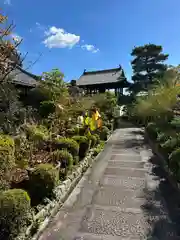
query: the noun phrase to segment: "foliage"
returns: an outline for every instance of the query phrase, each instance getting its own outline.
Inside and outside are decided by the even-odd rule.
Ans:
[[[106,141],[109,134],[109,129],[105,126],[104,125],[100,131],[100,139],[104,141]]]
[[[33,141],[38,141],[36,142],[44,141],[48,140],[49,136],[49,134],[48,130],[45,126],[41,125],[31,124],[26,124],[25,128],[28,135],[28,138]]]
[[[46,197],[52,197],[53,193],[53,190],[57,184],[59,179],[59,176],[58,169],[54,169],[56,168],[52,165],[50,164],[38,164],[35,169],[30,173],[28,185],[28,191],[30,195],[32,200],[32,204],[35,205],[39,203]]]
[[[0,235],[0,239],[6,239],[13,240],[19,233],[24,231],[24,227],[26,227],[29,222],[31,216],[30,213],[30,198],[27,193],[23,190],[19,189],[13,189],[2,192],[0,196],[0,228],[1,230]]]
[[[172,137],[167,140],[166,142],[161,144],[162,149],[164,154],[168,155],[167,156],[171,154],[174,150],[180,147],[180,136],[178,135],[175,136],[177,137]]]
[[[88,134],[90,135],[87,135],[88,140],[89,138],[90,144],[90,148],[91,148],[95,147],[97,143],[97,139],[95,135],[94,135]]]
[[[160,131],[155,123],[151,122],[149,123],[148,124],[146,128],[147,133],[148,133],[150,138],[155,139],[157,139],[158,134]]]
[[[22,65],[21,57],[17,50],[17,48],[21,43],[22,40],[19,41],[19,39],[12,38],[11,31],[15,29],[13,28],[16,27],[12,24],[8,24],[8,17],[3,15],[4,14],[0,13],[0,81],[4,81],[8,74],[14,69],[18,66]]]
[[[170,123],[171,127],[177,131],[179,131],[180,129],[180,117],[178,116],[177,116],[173,118]]]
[[[180,181],[180,148],[179,148],[175,150],[171,153],[171,154],[169,158],[169,165],[172,171],[175,175],[178,181]]]
[[[107,92],[103,94],[98,94],[93,96],[94,101],[94,105],[100,110],[102,118],[104,119],[102,120],[105,120],[102,113],[104,113],[110,121],[111,118],[112,120],[114,107],[117,105],[117,99],[114,93],[108,92]]]
[[[172,110],[173,108],[176,104],[177,100],[177,96],[180,92],[180,88],[176,86],[175,80],[171,79],[166,79],[163,83],[159,83],[152,88],[148,93],[148,95],[142,98],[138,98],[135,106],[134,111],[138,115],[146,120],[161,121],[166,122],[164,121],[169,121],[173,114]]]
[[[15,152],[14,141],[10,136],[4,135],[1,134],[0,137],[0,190],[7,189],[11,180],[11,171],[15,165],[14,150]]]
[[[15,144],[15,155],[16,165],[21,168],[25,168],[28,167],[29,160],[30,156],[30,152],[31,148],[30,143],[26,137],[25,135],[19,135],[14,138]]]
[[[157,140],[159,143],[164,143],[171,137],[169,135],[163,132],[159,132],[161,133],[158,133]]]
[[[79,150],[79,146],[77,142],[72,138],[73,139],[67,138],[58,138],[57,140],[56,138],[54,145],[56,149],[65,150],[66,150],[71,153],[73,157],[74,157],[78,156]]]
[[[1,83],[0,92],[0,131],[1,131],[7,134],[12,133],[16,133],[19,126],[24,122],[25,116],[25,110],[22,106],[21,102],[19,101],[19,97],[18,92],[12,84],[6,82],[2,82],[4,83]]]
[[[100,143],[94,150],[93,156],[97,156],[102,150],[104,147],[104,141],[101,141]]]
[[[73,162],[73,158],[71,153],[70,153],[66,150],[56,150],[51,153],[51,157],[54,163],[55,162],[60,162],[61,164],[61,168],[67,168],[68,170],[72,168]]]
[[[83,136],[74,136],[73,139],[74,140],[79,144],[79,159],[81,160],[86,156],[87,152],[89,149],[89,139],[87,137]]]
[[[40,110],[39,108],[40,114],[43,118],[48,117],[48,115],[54,112],[55,112],[56,107],[55,106],[54,102],[52,101],[42,101],[40,104]]]
[[[137,93],[141,91],[147,91],[150,85],[155,83],[156,79],[162,76],[165,71],[166,71],[167,67],[164,63],[164,61],[168,59],[168,54],[163,54],[162,51],[163,51],[162,46],[160,46],[153,44],[147,44],[143,46],[136,47],[132,50],[131,54],[134,58],[131,63],[133,71],[133,75],[132,80],[135,82],[131,86],[129,90],[136,94]]]

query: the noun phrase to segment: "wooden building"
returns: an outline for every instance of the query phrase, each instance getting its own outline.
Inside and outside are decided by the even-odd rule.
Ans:
[[[129,85],[126,78],[123,70],[121,66],[118,67],[118,68],[102,70],[95,71],[91,71],[87,72],[85,69],[84,73],[81,76],[77,81],[76,83],[79,88],[83,89],[86,95],[87,94],[99,93],[103,93],[107,90],[114,89],[116,94],[117,95],[121,93],[122,95],[123,91],[123,88],[127,88]]]
[[[30,90],[33,88],[35,88],[37,86],[39,77],[25,70],[18,66],[9,74],[9,79],[10,77],[11,83],[13,83],[16,87],[17,89],[21,90],[22,94],[24,93],[25,94]]]

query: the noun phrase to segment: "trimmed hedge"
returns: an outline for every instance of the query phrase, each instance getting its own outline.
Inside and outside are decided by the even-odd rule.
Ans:
[[[177,180],[180,181],[180,148],[179,148],[175,150],[170,154],[169,159],[169,166],[170,168],[174,174]]]
[[[2,192],[0,195],[0,230],[1,228],[0,235],[0,239],[8,240],[12,240],[19,234],[24,231],[24,227],[26,227],[27,226],[29,222],[31,217],[30,210],[31,205],[30,202],[30,198],[28,194],[24,190],[20,189],[13,189]]]
[[[104,141],[106,141],[108,137],[110,131],[109,130],[106,126],[103,126],[100,132],[100,139]]]
[[[77,142],[78,141],[73,140],[75,139],[65,138],[60,138],[55,140],[55,144],[54,144],[56,149],[62,150],[66,150],[65,149],[72,154],[73,158],[74,157],[78,156],[79,152],[79,146]]]
[[[53,190],[56,186],[58,182],[59,178],[59,170],[55,168],[52,164],[38,164],[35,169],[30,173],[28,185],[28,190],[32,200],[32,205],[34,205],[38,204],[46,197],[51,198],[53,195]]]
[[[91,148],[95,147],[97,143],[97,139],[95,135],[91,135],[91,134],[86,137],[89,139],[90,143],[90,148]]]
[[[55,162],[60,162],[61,164],[61,168],[67,168],[68,170],[72,168],[73,162],[73,158],[71,153],[70,153],[66,150],[57,150],[51,153],[51,157],[54,163]]]
[[[174,150],[180,147],[180,137],[178,136],[176,137],[172,137],[168,139],[165,143],[161,144],[161,149],[162,147],[163,152],[166,156],[170,155]]]
[[[148,133],[150,138],[153,139],[157,139],[158,135],[158,134],[160,131],[155,123],[151,122],[150,124],[149,122],[146,128],[147,133]]]
[[[83,136],[74,136],[73,139],[74,140],[79,144],[79,159],[81,160],[86,156],[87,152],[89,149],[89,141],[87,137]]]
[[[15,152],[15,146],[14,141],[11,137],[4,135],[0,135],[0,190],[4,190],[8,189],[11,179],[11,174],[10,174],[12,169],[15,165],[15,156],[14,158]]]

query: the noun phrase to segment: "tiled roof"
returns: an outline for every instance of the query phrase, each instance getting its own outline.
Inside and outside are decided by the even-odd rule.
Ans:
[[[125,80],[125,78],[123,70],[120,66],[119,68],[110,69],[97,71],[88,72],[84,72],[82,76],[77,80],[77,84],[78,86],[93,85],[98,84],[111,83],[115,83],[120,81]]]
[[[37,84],[37,79],[38,77],[26,71],[19,67],[17,68],[10,73],[11,78],[12,76],[13,82],[13,83],[24,86],[35,87]]]

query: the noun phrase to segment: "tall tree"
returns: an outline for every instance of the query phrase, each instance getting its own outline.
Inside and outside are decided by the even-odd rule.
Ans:
[[[164,62],[168,57],[170,55],[162,53],[163,49],[162,46],[153,44],[147,44],[143,46],[135,47],[132,51],[131,56],[135,57],[134,58],[131,63],[133,71],[133,74],[132,79],[134,83],[131,86],[129,90],[134,93],[137,93],[141,91],[147,91],[150,85],[154,84],[157,79],[161,77],[166,70],[167,66]]]

